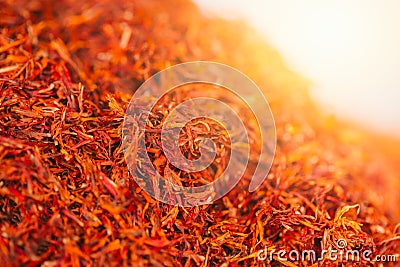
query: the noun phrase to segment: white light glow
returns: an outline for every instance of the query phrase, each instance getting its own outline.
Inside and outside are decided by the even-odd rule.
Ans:
[[[278,1],[268,0],[234,1],[230,0],[195,0],[207,12],[230,18],[243,18],[265,36],[267,40],[279,50],[289,67],[314,81],[314,85],[310,93],[331,112],[345,118],[354,120],[379,132],[383,131],[394,134],[400,135],[400,1],[376,1],[372,0],[356,1],[329,1],[308,0],[298,1],[282,0]]]

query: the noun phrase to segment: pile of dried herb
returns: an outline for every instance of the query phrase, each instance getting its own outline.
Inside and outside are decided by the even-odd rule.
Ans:
[[[276,253],[261,262],[257,257],[259,249],[312,250],[319,251],[337,249],[338,239],[346,240],[347,249],[360,251],[371,250],[374,254],[400,254],[400,229],[396,222],[400,217],[398,146],[390,147],[380,138],[358,131],[352,127],[323,116],[307,95],[307,81],[286,69],[277,53],[266,44],[251,30],[239,23],[207,18],[199,12],[195,5],[185,0],[167,1],[21,1],[1,0],[0,11],[0,265],[5,266],[256,266],[367,266],[372,265],[395,266],[397,262],[333,261],[326,258],[320,261],[281,261]],[[192,60],[211,60],[228,64],[250,76],[263,90],[269,101],[276,120],[278,142],[275,160],[268,178],[255,193],[247,192],[250,173],[229,194],[212,205],[189,208],[174,207],[157,202],[140,189],[129,175],[121,147],[121,129],[126,107],[134,90],[154,73],[171,65]],[[190,177],[170,168],[158,146],[157,129],[174,104],[193,96],[189,89],[167,97],[154,111],[151,120],[155,130],[148,129],[149,151],[160,171],[184,183],[200,184],[214,179],[212,173]],[[183,139],[208,127],[223,142],[218,126],[206,121],[197,121],[187,126]],[[253,150],[257,151],[257,138],[255,133]],[[187,146],[188,153],[197,154]]]

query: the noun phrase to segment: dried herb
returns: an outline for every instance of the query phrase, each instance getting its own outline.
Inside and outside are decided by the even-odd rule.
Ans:
[[[371,250],[374,254],[399,254],[400,243],[399,228],[395,220],[400,218],[399,197],[399,166],[395,156],[400,146],[387,148],[381,138],[370,139],[371,135],[321,115],[307,96],[307,81],[285,69],[279,56],[256,36],[253,31],[239,23],[204,17],[193,4],[185,0],[165,1],[24,1],[1,1],[0,21],[0,261],[2,266],[217,266],[319,266],[359,266],[380,265],[376,262],[331,261],[326,258],[320,261],[281,261],[275,252],[263,262],[258,259],[258,252],[265,248],[290,251],[337,249],[338,240],[344,240],[347,248],[361,251]],[[214,60],[234,66],[251,76],[267,95],[276,119],[278,142],[276,157],[267,181],[254,193],[247,192],[251,166],[239,185],[226,196],[212,205],[192,208],[179,208],[159,203],[143,192],[129,176],[121,146],[122,123],[130,94],[148,77],[170,65],[191,60]],[[158,144],[159,128],[164,118],[175,104],[196,95],[198,91],[184,90],[167,96],[153,112],[147,132],[147,151],[162,174],[182,183],[197,185],[213,180],[217,172],[225,167],[224,156],[229,153],[228,141],[221,132],[220,126],[211,121],[199,120],[187,125],[181,136],[183,153],[197,157],[196,138],[207,132],[220,143],[219,158],[207,173],[189,174],[180,172],[167,163]],[[249,135],[253,142],[251,160],[257,153],[257,131]],[[203,93],[223,98],[217,91],[204,89]],[[395,261],[384,266],[396,266]],[[376,140],[372,146],[367,140]]]

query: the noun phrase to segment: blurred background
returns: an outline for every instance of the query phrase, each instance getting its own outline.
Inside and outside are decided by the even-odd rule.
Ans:
[[[339,118],[349,120],[377,133],[400,137],[400,2],[395,0],[375,1],[371,0],[355,1],[333,1],[329,2],[314,0],[293,1],[287,0],[276,1],[268,0],[252,0],[248,1],[234,0],[195,0],[205,15],[210,16],[220,16],[230,19],[237,19],[244,20],[258,31],[271,44],[278,50],[289,68],[310,79],[312,83],[310,90],[311,97],[316,99],[328,114],[333,114]]]

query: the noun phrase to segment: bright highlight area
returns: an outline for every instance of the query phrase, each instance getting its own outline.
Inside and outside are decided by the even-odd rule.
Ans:
[[[216,15],[232,19],[244,19],[265,36],[266,40],[277,48],[290,68],[311,79],[313,83],[310,94],[320,103],[324,106],[326,111],[335,114],[339,117],[354,121],[377,132],[383,132],[400,135],[400,1],[375,1],[371,0],[357,1],[326,1],[308,0],[298,1],[282,0],[278,1],[262,0],[241,1],[237,0],[195,0],[206,14]]]

